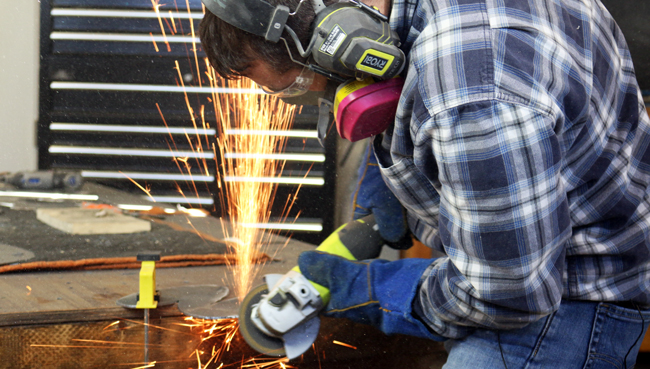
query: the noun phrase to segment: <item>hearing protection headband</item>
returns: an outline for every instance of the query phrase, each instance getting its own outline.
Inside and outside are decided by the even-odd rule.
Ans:
[[[282,5],[274,6],[263,0],[201,0],[207,9],[220,19],[244,31],[263,37],[268,41],[275,43],[282,39],[292,60],[297,63],[340,83],[346,81],[350,76],[360,80],[370,76],[380,79],[389,79],[399,74],[403,68],[405,58],[403,53],[399,48],[399,38],[389,27],[387,18],[375,9],[355,0],[336,3],[326,7],[322,0],[301,0],[297,8],[292,13],[287,6]],[[304,1],[312,1],[316,14],[312,27],[312,36],[306,50],[302,45],[296,34],[286,23],[289,17],[295,15]],[[292,55],[287,42],[282,36],[285,29],[293,40],[300,55],[304,58],[311,59],[314,63],[305,64],[298,61]]]

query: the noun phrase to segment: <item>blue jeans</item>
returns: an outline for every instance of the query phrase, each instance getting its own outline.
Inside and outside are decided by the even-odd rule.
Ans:
[[[644,325],[637,309],[624,307],[608,303],[563,300],[558,311],[521,329],[497,331],[479,329],[469,336],[459,340],[450,340],[445,343],[445,347],[449,354],[447,362],[442,369],[495,368],[505,368],[504,359],[508,369],[516,369],[559,368],[563,369],[580,368],[588,369],[633,368],[643,336],[636,342],[642,330],[644,335],[650,321],[650,309],[641,309],[645,323]],[[624,363],[626,354],[628,360]]]

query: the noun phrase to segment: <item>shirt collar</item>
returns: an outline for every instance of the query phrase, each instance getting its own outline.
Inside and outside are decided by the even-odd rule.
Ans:
[[[427,0],[392,0],[389,17],[390,28],[397,33],[404,46],[408,49],[409,47],[404,44],[408,37],[414,24],[416,12],[417,9],[422,6],[422,2]],[[403,50],[406,52],[409,50]]]

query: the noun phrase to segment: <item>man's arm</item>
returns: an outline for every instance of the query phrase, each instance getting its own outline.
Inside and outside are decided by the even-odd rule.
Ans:
[[[423,176],[433,172],[425,166],[437,165],[436,176],[426,178],[440,194],[439,237],[448,257],[439,259],[426,271],[416,303],[416,310],[433,330],[446,337],[459,337],[464,335],[468,327],[500,328],[504,329],[521,327],[554,311],[562,298],[565,255],[565,243],[571,232],[568,203],[560,174],[563,152],[554,131],[556,118],[523,105],[495,100],[467,104],[443,112],[419,124],[414,145],[414,160]]]

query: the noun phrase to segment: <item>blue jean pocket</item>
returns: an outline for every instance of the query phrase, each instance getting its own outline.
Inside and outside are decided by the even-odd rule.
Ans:
[[[629,368],[633,367],[644,335],[650,321],[650,310],[641,310],[642,315],[639,314],[639,310],[620,306],[609,303],[601,303],[597,310],[591,337],[588,356],[584,369],[598,369]]]

